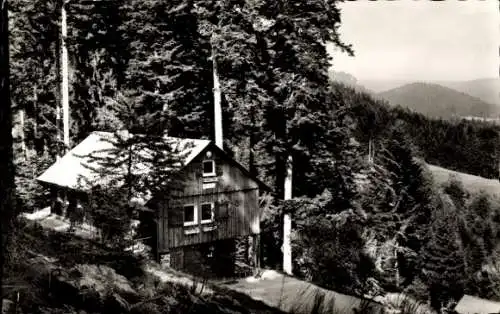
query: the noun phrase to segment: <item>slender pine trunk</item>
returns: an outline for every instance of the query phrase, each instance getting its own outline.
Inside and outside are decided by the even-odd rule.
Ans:
[[[212,47],[211,54],[213,70],[213,85],[214,107],[214,121],[215,133],[214,131],[215,141],[216,145],[221,149],[223,149],[223,135],[222,116],[221,97],[221,93],[219,77],[217,65],[215,46],[214,45],[215,35],[212,35],[211,41]]]
[[[255,164],[255,155],[254,157],[255,150],[254,152],[255,140],[256,132],[254,127],[256,122],[255,119],[255,113],[253,108],[251,108],[250,117],[251,122],[251,126],[249,134],[249,145],[248,149],[249,153],[248,159],[249,171],[251,175],[256,176],[257,176],[257,170]]]
[[[29,158],[26,145],[25,130],[25,110],[20,108],[19,113],[19,124],[20,122],[19,128],[19,132],[21,144],[21,150],[25,161],[29,161]]]
[[[1,240],[0,265],[0,295],[4,296],[3,291],[4,268],[7,253],[7,247],[9,243],[14,215],[13,191],[14,187],[14,178],[12,126],[12,113],[10,92],[9,47],[8,8],[7,0],[0,0],[0,98],[0,131],[2,135],[0,138],[0,212]],[[3,312],[2,303],[0,300],[0,312]]]
[[[62,155],[62,151],[61,147],[62,145],[61,126],[62,120],[61,116],[62,110],[62,88],[58,88],[55,94],[56,102],[55,115],[56,115],[55,119],[56,131],[56,142],[57,142],[55,155],[56,154],[56,159],[60,159]],[[61,48],[62,42],[61,44],[62,36],[58,30],[56,37],[57,48],[55,50],[55,61],[56,75],[58,86],[62,85],[61,60],[61,51],[60,46]],[[59,18],[59,24],[61,21]]]
[[[291,214],[285,212],[283,219],[283,271],[288,274],[292,276],[292,261],[291,238],[290,240],[291,232]],[[293,160],[291,155],[288,155],[288,157],[286,160],[286,170],[284,184],[284,200],[292,200],[292,189],[293,167]]]

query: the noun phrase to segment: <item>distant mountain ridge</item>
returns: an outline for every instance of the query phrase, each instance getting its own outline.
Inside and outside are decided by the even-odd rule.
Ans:
[[[451,88],[478,98],[488,103],[495,104],[500,106],[500,78],[483,78],[485,79],[480,79],[465,81],[440,81],[434,82],[446,87]]]
[[[418,82],[408,84],[383,92],[376,94],[376,97],[386,100],[393,105],[400,105],[429,116],[443,118],[450,118],[470,116],[479,117],[494,117],[499,113],[496,105],[485,102],[478,98],[456,90],[436,84],[430,83]]]
[[[465,93],[478,98],[485,102],[500,106],[500,78],[483,78],[479,79],[462,81],[442,81],[444,80],[429,81],[425,82],[436,84],[453,89],[460,92]],[[356,83],[376,93],[380,93],[415,82],[410,80],[391,80],[383,79],[379,80],[369,79],[357,79]]]
[[[457,117],[476,117],[497,118],[500,111],[500,79],[489,78],[466,81],[448,81],[416,82],[405,80],[359,80],[351,74],[344,72],[338,72],[330,69],[329,76],[332,81],[336,81],[351,87],[360,92],[366,92],[377,98],[386,100],[395,105],[399,105],[430,116],[446,118]]]

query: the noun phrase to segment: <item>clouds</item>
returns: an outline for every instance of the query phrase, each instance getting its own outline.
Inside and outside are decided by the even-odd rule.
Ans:
[[[340,29],[344,41],[353,45],[355,52],[355,58],[334,51],[334,64],[336,70],[349,72],[359,78],[370,79],[450,80],[462,80],[486,77],[497,77],[499,64],[500,15],[497,1],[445,1],[441,2],[421,1],[372,1],[342,2],[342,25]],[[333,48],[329,46],[329,51],[333,52]]]

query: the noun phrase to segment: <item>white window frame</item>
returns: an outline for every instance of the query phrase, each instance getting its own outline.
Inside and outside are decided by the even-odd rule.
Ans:
[[[214,203],[215,202],[205,202],[200,205],[200,210],[202,211],[202,206],[205,205],[210,205],[211,207],[211,218],[209,219],[201,220],[202,225],[203,224],[212,223],[214,220],[215,211],[214,213],[215,208]],[[203,213],[201,212],[201,218]]]
[[[193,226],[198,224],[198,210],[196,205],[194,204],[186,204],[182,206],[183,210],[183,225],[186,226]],[[193,218],[195,220],[191,221],[185,221],[185,208],[192,206],[193,208],[194,213]]]
[[[215,160],[203,160],[202,165],[202,169],[203,177],[208,177],[215,176],[216,174],[216,168]],[[204,168],[204,164],[207,162],[211,162],[212,164],[212,172],[208,173],[205,173]]]

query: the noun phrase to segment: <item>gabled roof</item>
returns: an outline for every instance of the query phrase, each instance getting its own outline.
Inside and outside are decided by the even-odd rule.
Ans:
[[[116,158],[117,146],[116,148],[117,138],[115,133],[107,132],[96,132],[92,133],[59,160],[52,165],[41,175],[36,179],[41,182],[77,190],[85,191],[96,185],[105,185],[111,181],[114,175],[117,177],[123,177],[127,170],[124,165],[112,171],[106,168],[106,174],[104,177],[99,170],[110,166],[103,166],[102,161],[107,158],[111,159]],[[171,137],[164,136],[162,141],[168,144],[172,152],[178,160],[178,163],[171,165],[179,170],[190,163],[201,153],[207,148],[215,149],[225,156],[234,165],[244,172],[244,174],[256,181],[263,189],[270,190],[264,183],[254,176],[251,175],[248,170],[239,163],[233,159],[209,140],[191,139]],[[135,174],[147,173],[151,170],[151,166],[142,162],[135,162],[132,166],[132,172]],[[146,147],[142,147],[138,150],[138,154],[146,158],[151,155],[151,151]],[[151,197],[150,195],[137,196],[142,199],[147,199]]]
[[[211,148],[209,149],[214,149],[218,151],[221,155],[225,156],[228,161],[238,168],[247,176],[253,180],[258,184],[260,189],[265,190],[272,193],[272,189],[265,183],[259,179],[255,176],[251,174],[249,170],[244,167],[244,166],[234,159],[225,151],[220,148],[212,141],[210,141],[209,145],[205,146]],[[205,148],[204,149],[199,152],[202,152]]]
[[[106,158],[116,158],[116,147],[117,139],[114,133],[108,132],[93,132],[86,138],[60,159],[51,166],[41,175],[36,179],[42,182],[52,184],[77,190],[85,190],[97,184],[105,184],[113,178],[111,173],[106,179],[98,171],[103,168],[102,161]],[[181,164],[175,165],[180,168],[188,164],[202,151],[212,142],[208,140],[190,139],[186,139],[171,137],[164,137],[165,141],[170,144],[172,152],[179,157]],[[148,166],[142,163],[134,163],[132,171],[137,174],[147,171]],[[125,174],[126,168],[120,168],[113,172],[117,176]],[[146,157],[150,152],[147,148],[143,148],[138,154]]]

